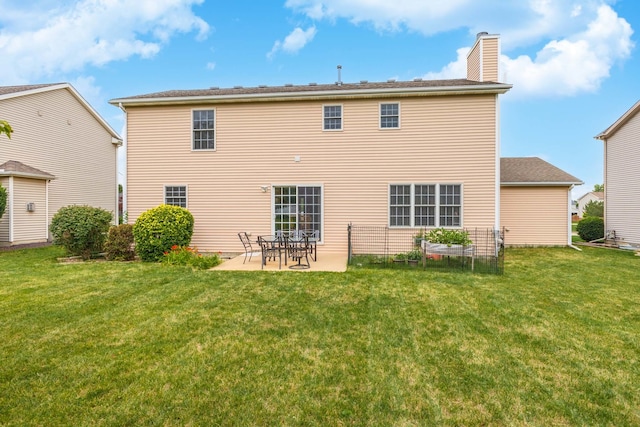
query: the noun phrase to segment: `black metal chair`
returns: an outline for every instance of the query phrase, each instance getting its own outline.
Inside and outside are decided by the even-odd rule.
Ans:
[[[310,268],[310,264],[308,255],[310,251],[310,246],[308,237],[304,236],[299,239],[290,239],[288,243],[288,250],[289,256],[294,260],[298,262],[288,267],[291,269],[306,269]],[[306,263],[302,263],[303,257]]]
[[[251,262],[251,258],[253,254],[253,249],[251,241],[246,232],[239,232],[238,235],[244,247],[245,253],[245,257],[243,261],[243,265],[246,261],[248,255]]]
[[[279,264],[279,269],[281,269],[282,263],[282,253],[285,252],[285,265],[287,265],[287,248],[285,243],[283,237],[279,236],[274,236],[271,238],[266,239],[260,235],[258,238],[258,242],[261,248],[261,254],[262,258],[261,263],[261,268],[264,269],[264,265],[266,265],[267,260],[275,260],[275,258],[278,258]]]
[[[308,230],[310,231],[305,231],[305,234],[308,239],[309,243],[309,251],[311,256],[314,261],[317,261],[317,243],[319,240],[319,231],[317,230]]]

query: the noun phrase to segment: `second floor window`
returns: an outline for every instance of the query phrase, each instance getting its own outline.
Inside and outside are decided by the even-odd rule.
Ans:
[[[326,130],[342,130],[342,105],[325,105],[323,108],[323,118],[324,116],[323,129]]]
[[[193,110],[193,121],[192,125],[193,131],[193,139],[192,146],[193,150],[215,150],[215,110]]]
[[[380,128],[385,129],[396,128],[400,128],[399,115],[399,103],[384,103],[380,105]]]

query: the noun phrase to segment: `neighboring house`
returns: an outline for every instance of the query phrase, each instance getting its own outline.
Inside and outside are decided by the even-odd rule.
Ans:
[[[88,205],[102,208],[117,214],[117,180],[116,151],[122,139],[80,95],[69,83],[36,85],[0,87],[0,116],[11,124],[14,131],[11,138],[0,138],[0,182],[8,193],[7,209],[0,221],[0,245],[5,246],[27,243],[46,242],[49,238],[48,228],[52,217],[61,207],[72,205]]]
[[[608,128],[594,138],[604,141],[604,157],[605,219],[605,230],[609,235],[614,233],[619,243],[640,246],[640,113],[640,100]]]
[[[604,192],[589,192],[581,196],[577,201],[578,209],[577,213],[579,217],[583,218],[586,205],[593,201],[594,202],[600,202],[604,201]]]
[[[505,244],[511,246],[563,246],[571,244],[571,190],[574,186],[584,184],[579,179],[537,157],[528,158],[501,158],[501,225],[507,230],[505,234]]]

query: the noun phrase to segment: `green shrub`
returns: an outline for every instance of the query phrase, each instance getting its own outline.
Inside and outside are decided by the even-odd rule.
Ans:
[[[7,193],[5,188],[0,184],[0,218],[2,218],[6,208],[7,197]]]
[[[174,265],[187,265],[197,269],[208,269],[220,264],[221,261],[218,255],[206,256],[199,254],[197,248],[193,248],[186,246],[173,245],[170,251],[164,253],[161,261],[163,264]]]
[[[82,256],[83,259],[89,259],[93,255],[102,252],[107,233],[111,224],[112,218],[112,214],[104,209],[83,205],[72,205],[60,209],[54,216],[51,223],[50,230],[53,237],[53,243],[64,247],[69,255]]]
[[[129,224],[121,224],[117,226],[112,226],[109,230],[106,242],[104,248],[107,260],[128,261],[135,259],[135,252],[133,246],[134,241],[133,230],[133,226]]]
[[[578,222],[576,230],[581,239],[587,242],[593,241],[604,237],[604,223],[603,219],[599,217],[591,216],[592,217],[587,217]]]
[[[180,207],[165,204],[151,209],[142,213],[138,218],[133,226],[133,230],[136,252],[141,260],[154,262],[162,259],[164,252],[169,252],[174,245],[181,246],[188,246],[190,242],[193,233],[194,221],[192,214],[186,209]]]
[[[426,236],[425,239],[431,243],[435,243],[446,244],[450,247],[453,244],[457,244],[466,246],[472,244],[472,242],[469,238],[469,232],[462,230],[440,228],[436,228],[429,231]]]

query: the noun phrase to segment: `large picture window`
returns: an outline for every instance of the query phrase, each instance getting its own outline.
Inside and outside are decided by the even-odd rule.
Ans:
[[[215,150],[215,110],[193,110],[193,119],[192,126],[193,130],[192,137],[193,138],[192,145],[193,150]]]
[[[394,227],[462,227],[462,186],[458,184],[392,184],[389,188],[389,226]]]

